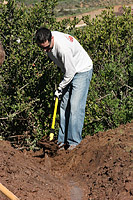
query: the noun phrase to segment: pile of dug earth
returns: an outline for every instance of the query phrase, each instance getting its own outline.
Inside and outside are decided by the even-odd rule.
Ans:
[[[0,182],[21,200],[133,200],[133,165],[132,161],[133,145],[133,122],[121,126],[113,130],[109,130],[105,132],[100,132],[92,136],[88,136],[74,149],[70,151],[60,150],[53,158],[46,155],[42,158],[42,149],[36,152],[28,151],[24,151],[22,152],[12,148],[10,142],[0,140]],[[1,192],[0,191],[0,200],[7,200],[10,199]]]

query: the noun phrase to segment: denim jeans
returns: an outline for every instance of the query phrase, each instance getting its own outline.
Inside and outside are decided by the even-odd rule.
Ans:
[[[88,91],[90,83],[92,76],[92,69],[86,72],[76,73],[72,81],[66,87],[63,92],[62,101],[61,99],[60,106],[60,127],[58,137],[58,143],[73,145],[77,145],[81,142],[82,138],[82,129],[84,124],[85,110],[86,103]]]

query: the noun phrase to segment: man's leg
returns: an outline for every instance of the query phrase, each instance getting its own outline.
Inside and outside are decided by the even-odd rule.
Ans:
[[[62,99],[60,103],[60,127],[58,137],[58,143],[64,144],[65,143],[67,142],[64,140],[66,140],[68,125],[69,118],[70,108],[70,102],[71,88],[71,84],[70,84],[64,89]]]
[[[71,144],[75,144],[76,145],[80,143],[82,139],[82,131],[84,120],[85,112],[85,108],[87,96],[91,78],[92,76],[92,70],[88,71],[90,72],[85,72],[76,74],[74,78],[70,84],[65,88],[62,100],[60,104],[60,127],[58,137],[58,143],[62,143],[62,144],[66,143],[67,140],[71,146]]]
[[[81,73],[77,73],[74,77],[71,84],[72,84],[72,88],[70,100],[70,109],[68,125],[67,137],[67,141],[69,144],[70,145],[76,145],[80,143],[82,139],[82,130],[84,122],[85,113],[85,109],[87,97],[89,87],[92,75],[92,70],[89,70],[91,71]]]

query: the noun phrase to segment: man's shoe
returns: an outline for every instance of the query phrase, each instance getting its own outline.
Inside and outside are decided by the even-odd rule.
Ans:
[[[72,150],[76,148],[77,145],[70,145],[68,149],[68,150]]]

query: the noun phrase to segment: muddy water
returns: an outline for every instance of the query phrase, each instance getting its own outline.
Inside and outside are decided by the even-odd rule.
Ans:
[[[83,193],[82,189],[78,187],[74,181],[70,181],[71,190],[70,191],[70,199],[73,200],[82,200],[83,198]]]

